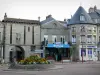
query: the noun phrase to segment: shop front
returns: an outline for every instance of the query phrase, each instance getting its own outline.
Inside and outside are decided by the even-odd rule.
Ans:
[[[81,61],[83,56],[83,60],[86,61],[90,60],[95,61],[97,60],[97,46],[93,46],[89,45],[91,46],[88,45],[88,46],[81,48],[81,49],[80,53],[81,57],[80,59]]]
[[[54,44],[47,44],[47,47],[45,48],[46,54],[46,58],[48,59],[52,59],[56,61],[60,61],[64,59],[70,59],[70,49],[68,48],[70,48],[69,44],[66,44],[56,43]]]

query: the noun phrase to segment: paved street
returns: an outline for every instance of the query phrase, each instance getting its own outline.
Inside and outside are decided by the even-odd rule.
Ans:
[[[89,62],[91,63],[82,63],[84,64],[80,63],[68,63],[60,64],[62,63],[58,63],[55,65],[61,68],[57,69],[56,69],[44,71],[31,71],[17,70],[7,70],[6,66],[0,68],[0,75],[100,75],[100,61],[99,63],[93,62]]]

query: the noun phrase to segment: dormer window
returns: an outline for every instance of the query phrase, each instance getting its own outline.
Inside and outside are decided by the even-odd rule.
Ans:
[[[81,14],[80,17],[80,21],[85,21],[85,16]]]

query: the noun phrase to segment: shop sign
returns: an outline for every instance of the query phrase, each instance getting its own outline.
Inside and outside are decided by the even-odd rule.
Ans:
[[[89,48],[98,48],[95,46],[86,46]]]
[[[69,44],[63,44],[57,43],[55,44],[48,44],[47,47],[51,48],[49,47],[54,48],[52,47],[59,48],[69,48],[70,47]]]

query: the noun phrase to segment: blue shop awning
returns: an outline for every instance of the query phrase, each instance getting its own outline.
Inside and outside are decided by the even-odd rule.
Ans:
[[[68,44],[47,44],[47,47],[50,48],[70,48],[70,45]]]

